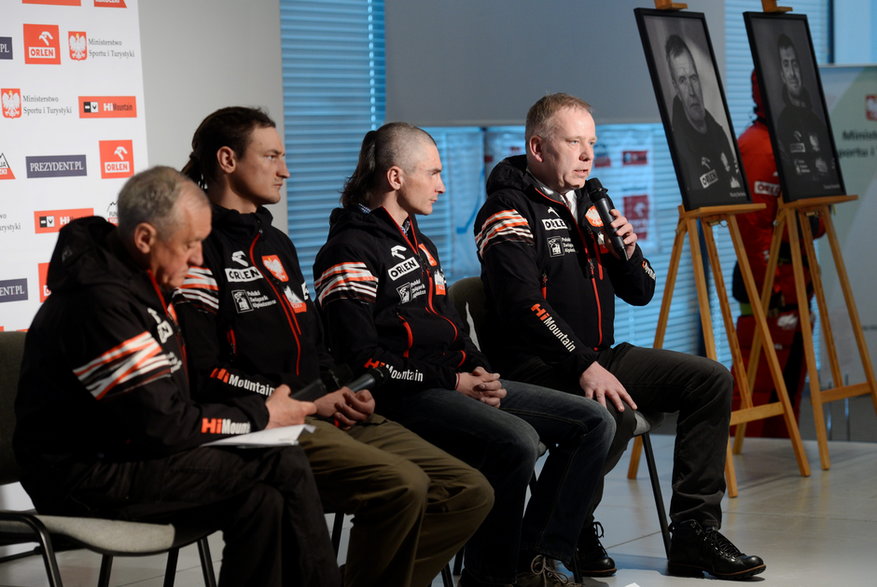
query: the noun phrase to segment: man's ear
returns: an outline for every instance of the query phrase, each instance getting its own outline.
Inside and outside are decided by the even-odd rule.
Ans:
[[[234,171],[237,163],[237,156],[233,149],[227,146],[223,146],[216,152],[217,161],[219,168],[226,173],[230,173]]]
[[[141,222],[134,228],[133,235],[134,246],[138,252],[144,255],[149,255],[157,240],[157,230],[152,224],[145,222]]]
[[[391,166],[386,173],[386,177],[390,188],[394,190],[401,188],[404,182],[404,171],[398,166]]]
[[[543,148],[544,144],[543,138],[537,135],[532,135],[527,143],[528,152],[533,158],[535,160],[539,162],[543,162],[544,156]]]

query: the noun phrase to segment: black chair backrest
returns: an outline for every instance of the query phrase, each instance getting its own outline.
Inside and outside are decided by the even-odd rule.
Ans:
[[[475,344],[479,345],[479,334],[483,333],[487,310],[485,292],[480,276],[462,278],[450,286],[448,294],[467,330],[468,334]],[[470,327],[470,320],[474,331]]]
[[[16,421],[14,407],[18,384],[25,337],[25,332],[0,332],[0,484],[4,484],[19,481],[19,472],[12,447],[12,439]]]

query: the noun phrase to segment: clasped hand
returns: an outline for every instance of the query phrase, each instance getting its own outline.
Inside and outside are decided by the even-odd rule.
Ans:
[[[470,373],[461,372],[458,379],[456,391],[494,407],[499,407],[502,399],[506,396],[507,392],[503,387],[498,373],[492,373],[479,366]]]

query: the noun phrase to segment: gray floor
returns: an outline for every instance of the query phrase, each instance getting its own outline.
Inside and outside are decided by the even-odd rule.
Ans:
[[[832,464],[830,472],[819,469],[817,448],[814,441],[805,441],[813,475],[807,479],[799,476],[789,441],[770,439],[747,439],[743,454],[735,457],[740,497],[723,501],[723,532],[743,550],[764,557],[768,570],[750,582],[771,586],[874,585],[877,568],[877,444],[873,443],[877,420],[869,399],[859,398],[850,402],[852,441],[833,440],[830,445]],[[665,572],[665,560],[644,463],[637,481],[626,480],[627,458],[607,478],[605,497],[597,515],[607,529],[604,543],[620,569],[614,578],[586,581],[590,587],[660,587],[668,585],[703,585],[704,580],[669,577]],[[117,586],[160,587],[164,557],[116,560],[111,584]],[[78,551],[59,555],[66,586],[92,586],[97,583],[98,556]],[[0,586],[28,587],[46,585],[39,558],[32,557],[0,565]],[[191,547],[182,552],[176,584],[180,587],[202,586],[195,548]],[[659,434],[653,436],[665,497],[669,496],[669,482],[673,437]],[[805,404],[801,420],[802,435],[812,438],[812,418]],[[835,439],[847,435],[842,413],[835,416]],[[213,555],[218,569],[221,539],[212,538]]]

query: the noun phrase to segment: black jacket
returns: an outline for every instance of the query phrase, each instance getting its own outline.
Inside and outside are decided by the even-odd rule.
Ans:
[[[356,371],[372,366],[386,365],[390,373],[389,382],[380,390],[385,393],[438,387],[455,389],[458,372],[469,372],[477,366],[487,367],[487,361],[464,332],[457,315],[446,295],[446,284],[435,245],[417,229],[416,221],[410,219],[407,234],[382,207],[370,212],[337,208],[331,215],[329,239],[317,256],[314,268],[317,296],[327,327],[327,336],[337,357]]]
[[[98,459],[124,461],[156,457],[187,449],[229,435],[221,431],[239,433],[264,426],[268,413],[261,401],[243,400],[225,403],[198,404],[191,399],[184,362],[184,353],[174,317],[152,275],[134,264],[118,239],[115,227],[99,217],[75,220],[61,230],[50,264],[47,285],[52,292],[36,315],[27,335],[16,407],[17,423],[14,441],[17,459],[22,468],[25,489],[41,491],[30,482],[39,476],[45,484],[75,477]]]
[[[569,208],[557,196],[538,186],[536,180],[526,172],[525,155],[504,159],[491,173],[487,186],[488,196],[475,221],[476,239],[488,303],[489,328],[481,344],[499,371],[514,376],[515,368],[534,355],[577,376],[595,360],[598,352],[614,344],[614,307],[616,295],[632,305],[644,305],[652,299],[656,276],[638,246],[629,261],[615,259],[602,243],[601,229],[594,226],[599,220],[586,195],[577,191],[579,218],[573,218]]]
[[[262,206],[255,213],[245,214],[213,205],[213,230],[203,244],[203,267],[192,267],[182,287],[175,292],[173,300],[188,347],[189,366],[196,396],[206,398],[256,394],[265,399],[277,385],[285,382],[295,391],[327,374],[333,361],[323,345],[321,325],[300,268],[295,248],[288,236],[271,225],[272,215]]]

